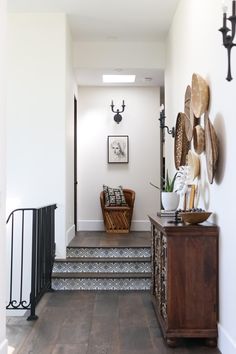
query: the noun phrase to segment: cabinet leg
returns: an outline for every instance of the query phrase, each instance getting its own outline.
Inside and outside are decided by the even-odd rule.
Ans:
[[[205,341],[206,345],[209,347],[216,347],[217,345],[217,338],[207,338]]]
[[[166,342],[168,346],[173,348],[178,346],[179,344],[179,339],[177,338],[166,338]]]

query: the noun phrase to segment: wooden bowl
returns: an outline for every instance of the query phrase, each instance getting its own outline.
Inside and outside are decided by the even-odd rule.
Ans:
[[[184,223],[195,224],[201,223],[207,220],[212,213],[210,212],[180,212],[179,215]]]

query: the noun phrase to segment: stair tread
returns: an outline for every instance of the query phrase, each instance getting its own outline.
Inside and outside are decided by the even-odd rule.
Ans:
[[[55,263],[63,262],[67,263],[72,262],[70,263],[77,262],[107,262],[111,263],[118,262],[150,262],[152,258],[148,257],[122,257],[124,258],[118,257],[108,257],[110,258],[102,257],[69,257],[67,258],[60,259],[55,259]]]
[[[151,273],[74,273],[70,272],[68,273],[52,273],[52,278],[149,278],[151,277]]]

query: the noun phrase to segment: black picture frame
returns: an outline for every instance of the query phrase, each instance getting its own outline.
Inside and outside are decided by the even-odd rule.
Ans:
[[[127,135],[109,135],[107,138],[107,160],[109,164],[127,164],[129,161],[129,136]]]

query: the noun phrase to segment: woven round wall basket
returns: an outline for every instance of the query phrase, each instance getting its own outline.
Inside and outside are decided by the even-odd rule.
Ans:
[[[184,118],[185,130],[186,136],[189,142],[192,140],[193,134],[193,128],[192,123],[189,117],[185,114],[184,113]]]
[[[219,144],[217,136],[214,128],[209,118],[208,113],[205,113],[204,117],[205,135],[205,146],[206,160],[208,179],[212,185],[217,165],[219,150]]]
[[[177,170],[181,166],[187,165],[186,164],[186,157],[188,152],[190,148],[190,144],[187,138],[185,130],[185,119],[186,115],[183,113],[178,113],[177,120],[176,118],[175,135],[174,152],[175,162],[175,166]]]
[[[184,112],[190,120],[190,115],[191,99],[191,87],[192,86],[188,85],[185,92],[185,97],[184,108]]]
[[[205,134],[204,130],[200,125],[196,125],[193,130],[193,141],[194,149],[197,154],[201,154],[205,149]]]
[[[201,115],[207,111],[209,103],[209,88],[205,80],[199,75],[195,73],[192,76],[192,98],[191,103],[193,111],[194,114],[196,118],[200,118]]]
[[[200,161],[199,157],[195,153],[190,150],[189,151],[187,157],[188,165],[190,168],[189,177],[192,181],[197,177],[200,175]]]

